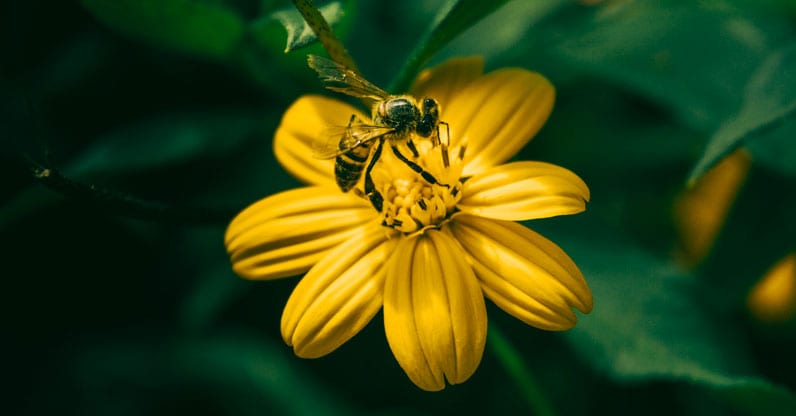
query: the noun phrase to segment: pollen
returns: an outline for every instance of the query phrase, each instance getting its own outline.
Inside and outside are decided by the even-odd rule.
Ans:
[[[461,198],[462,179],[461,178],[463,151],[458,148],[448,150],[444,145],[434,145],[425,139],[416,144],[418,157],[407,157],[424,171],[421,173],[417,172],[389,152],[385,153],[374,168],[372,173],[376,190],[382,195],[384,202],[381,212],[383,225],[406,234],[421,232],[430,228],[440,228],[457,211],[456,206]],[[412,156],[411,151],[400,145],[398,150],[405,155]],[[429,175],[437,182],[429,181]]]

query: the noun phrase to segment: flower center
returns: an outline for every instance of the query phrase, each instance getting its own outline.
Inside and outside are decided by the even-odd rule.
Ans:
[[[447,150],[442,145],[435,146],[427,139],[415,140],[418,156],[414,158],[413,151],[405,144],[396,145],[397,150],[410,161],[420,167],[422,172],[417,172],[404,161],[400,160],[388,147],[391,143],[386,143],[382,155],[372,171],[372,176],[375,187],[383,199],[382,213],[383,225],[404,233],[412,233],[431,228],[438,228],[447,221],[456,210],[456,205],[461,198],[461,179],[463,151],[458,148]]]

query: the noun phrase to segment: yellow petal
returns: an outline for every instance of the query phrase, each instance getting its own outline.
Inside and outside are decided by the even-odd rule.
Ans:
[[[578,213],[585,209],[585,203],[589,198],[589,188],[576,174],[562,167],[548,163],[524,161],[500,165],[486,170],[474,176],[465,182],[462,190],[463,198],[457,205],[460,212],[496,219],[518,221]]]
[[[751,290],[747,299],[747,305],[751,314],[760,321],[771,323],[780,322],[786,322],[796,316],[796,253],[791,253],[776,263]]]
[[[716,238],[720,231],[740,189],[745,181],[751,164],[751,155],[742,147],[726,157],[699,179],[695,187],[683,191],[677,198],[674,205],[674,220],[679,242],[678,255],[681,261],[690,267],[695,267],[708,255]]]
[[[386,260],[395,246],[395,240],[388,240],[383,226],[374,223],[325,255],[301,280],[290,296],[282,316],[281,330],[284,341],[293,347],[296,355],[305,358],[316,358],[329,353],[341,345],[361,330],[381,308]]]
[[[298,98],[287,110],[275,134],[274,143],[274,150],[277,160],[294,176],[305,183],[320,185],[334,185],[334,159],[318,159],[313,156],[313,144],[320,139],[323,131],[330,126],[347,125],[353,113],[362,119],[367,119],[362,113],[352,106],[337,100],[321,96],[308,95]]]
[[[472,57],[463,57],[450,59],[435,67],[427,69],[421,72],[416,79],[411,89],[411,94],[418,98],[429,97],[436,99],[444,113],[447,103],[451,101],[451,97],[458,91],[462,89],[469,83],[482,75],[484,63],[483,57],[476,56]]]
[[[437,391],[445,388],[445,379],[452,384],[462,383],[471,376],[480,362],[484,348],[487,322],[483,294],[470,266],[464,260],[464,254],[458,244],[449,235],[433,230],[414,238],[403,238],[391,258],[388,266],[384,292],[384,320],[387,339],[396,359],[412,381],[424,390]]]
[[[305,272],[331,248],[350,238],[367,222],[377,221],[378,217],[367,202],[350,194],[343,194],[337,188],[323,187],[305,187],[279,193],[261,200],[244,209],[230,224],[225,234],[225,243],[233,264],[233,269],[242,277],[253,279],[270,279],[295,275]]]
[[[571,259],[555,244],[520,224],[512,222],[492,220],[467,215],[457,216],[451,224],[451,232],[464,248],[486,295],[503,310],[532,326],[548,330],[565,330],[574,326],[577,319],[571,308],[576,308],[587,314],[592,308],[592,295],[580,271]]]
[[[441,119],[450,124],[452,146],[466,144],[464,176],[471,176],[490,166],[494,166],[504,162],[514,155],[537,133],[549,116],[552,110],[555,94],[552,84],[540,74],[517,68],[508,68],[495,71],[478,78],[454,94],[448,104],[441,104],[442,112]]]

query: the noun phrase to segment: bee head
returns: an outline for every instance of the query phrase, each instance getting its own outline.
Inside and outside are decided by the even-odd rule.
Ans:
[[[437,128],[439,124],[439,104],[435,99],[427,97],[422,100],[421,108],[422,107],[421,111],[422,115],[416,129],[418,135],[425,137],[429,137]]]
[[[428,115],[432,115],[436,118],[440,117],[439,116],[439,105],[437,101],[433,98],[425,97],[422,101],[422,112],[424,116]]]

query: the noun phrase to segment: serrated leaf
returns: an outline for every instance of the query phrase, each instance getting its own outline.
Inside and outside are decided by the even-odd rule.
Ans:
[[[639,382],[653,380],[665,380],[691,383],[713,391],[738,409],[752,414],[767,415],[773,409],[783,413],[796,412],[796,397],[792,392],[753,375],[749,367],[739,334],[733,332],[727,322],[720,321],[706,311],[706,302],[700,300],[701,291],[696,290],[696,281],[670,264],[623,243],[603,243],[599,245],[573,242],[564,246],[576,248],[570,251],[588,280],[595,299],[595,306],[591,315],[584,317],[568,335],[578,352],[586,361],[611,378],[623,382]]]
[[[771,54],[759,67],[747,84],[743,103],[739,112],[727,120],[712,136],[702,156],[689,174],[689,182],[693,182],[724,157],[740,146],[749,145],[753,155],[763,156],[762,160],[771,162],[774,167],[783,166],[787,172],[795,170],[796,140],[792,134],[796,107],[796,43]],[[784,123],[788,125],[783,134],[782,129]],[[775,155],[779,148],[782,153]]]
[[[394,92],[400,92],[407,91],[412,81],[429,59],[443,47],[460,34],[505,4],[508,0],[481,1],[477,0],[459,0],[454,2],[448,2],[452,5],[438,18],[412,53],[396,79],[392,84],[390,90]]]
[[[69,165],[65,170],[68,174],[78,177],[84,177],[96,174],[116,174],[133,173],[172,166],[189,161],[209,157],[219,157],[236,150],[259,131],[260,121],[247,115],[227,113],[186,113],[157,117],[120,128],[102,137]]]
[[[230,55],[243,39],[244,33],[244,22],[239,15],[219,2],[187,0],[82,0],[82,4],[98,19],[113,29],[126,35],[155,45],[177,50],[183,52],[221,59]]]
[[[278,22],[287,32],[287,37],[284,52],[287,53],[310,45],[316,42],[317,38],[311,27],[307,24],[301,15],[295,8],[291,6],[275,12],[253,23],[253,33],[260,39],[261,43],[269,43],[273,33],[269,28],[274,22]],[[340,2],[332,2],[318,9],[332,28],[344,17],[344,11]]]

